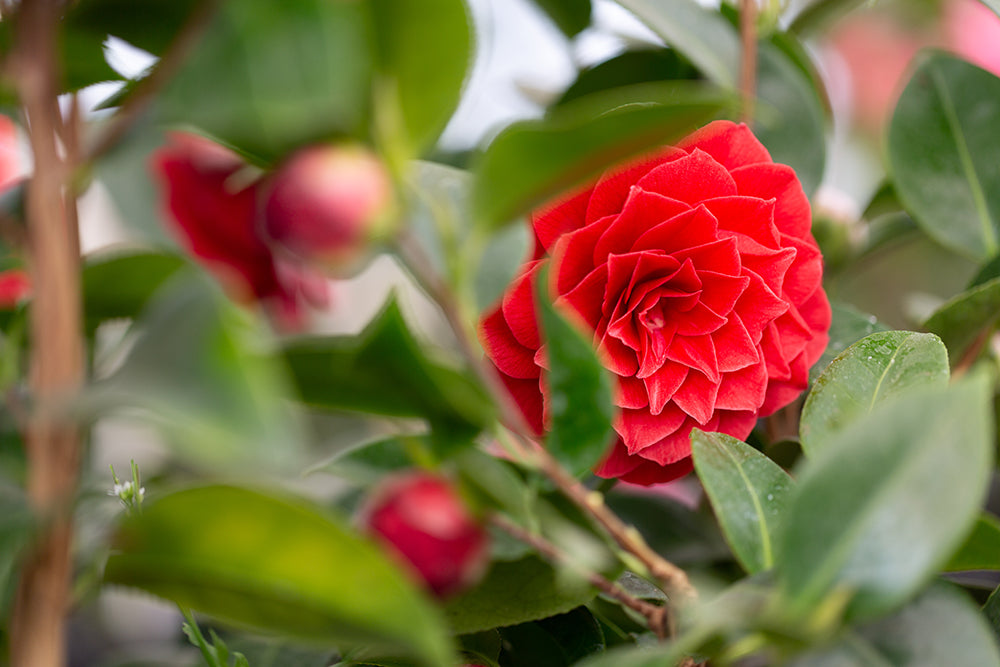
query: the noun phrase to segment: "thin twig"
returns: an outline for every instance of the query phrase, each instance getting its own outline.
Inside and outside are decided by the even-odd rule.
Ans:
[[[616,583],[609,580],[598,573],[589,570],[575,562],[565,553],[543,537],[525,529],[501,515],[495,514],[490,517],[491,524],[535,549],[541,555],[551,562],[569,566],[582,574],[590,584],[612,598],[645,617],[649,627],[660,639],[664,639],[668,633],[667,612],[665,608],[634,597]]]
[[[60,158],[56,137],[61,125],[58,107],[57,29],[61,8],[59,0],[39,0],[21,3],[17,16],[13,70],[18,91],[28,122],[34,169],[28,188],[27,217],[29,238],[28,255],[34,294],[30,315],[31,365],[29,382],[34,401],[25,432],[28,496],[37,515],[45,522],[22,570],[12,616],[10,640],[11,663],[20,667],[58,667],[66,663],[64,619],[68,604],[72,562],[72,502],[78,475],[80,448],[77,425],[57,408],[78,390],[83,380],[83,348],[78,254],[68,221],[74,217],[75,197],[68,194],[67,181],[72,168]]]
[[[757,0],[740,0],[740,31],[742,52],[741,53],[740,86],[742,102],[742,118],[748,125],[752,125],[755,109],[757,69]]]
[[[637,558],[652,578],[661,585],[675,607],[683,606],[697,599],[697,592],[682,569],[664,559],[647,545],[640,533],[633,527],[626,524],[605,505],[601,495],[588,489],[571,475],[543,448],[535,446],[531,438],[531,430],[496,375],[487,368],[478,352],[469,339],[467,326],[451,291],[431,269],[429,263],[413,239],[404,233],[398,241],[398,251],[414,277],[440,306],[445,317],[457,336],[460,349],[466,360],[500,406],[501,411],[500,420],[516,437],[522,453],[527,460],[535,460],[541,470],[566,496],[594,519],[615,541],[620,547]]]
[[[979,357],[981,353],[989,341],[993,334],[993,327],[990,326],[983,329],[976,337],[963,353],[956,364],[951,375],[952,379],[956,380],[964,375],[972,366]]]
[[[207,0],[198,4],[165,53],[155,65],[150,73],[136,84],[135,90],[130,93],[102,133],[86,153],[86,163],[92,162],[115,146],[125,136],[132,126],[148,107],[155,96],[176,73],[203,33],[221,0]]]

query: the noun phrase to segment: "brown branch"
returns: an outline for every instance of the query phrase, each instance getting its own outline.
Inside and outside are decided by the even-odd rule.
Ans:
[[[757,78],[757,0],[740,0],[740,25],[741,49],[740,89],[742,101],[742,120],[752,126],[755,110],[755,105]]]
[[[115,146],[127,133],[135,122],[149,106],[154,97],[177,72],[202,35],[221,0],[206,0],[198,4],[166,52],[154,66],[151,72],[137,83],[135,89],[129,94],[104,131],[94,142],[86,154],[85,163],[92,162]]]
[[[72,563],[72,501],[77,481],[80,453],[77,426],[58,407],[79,389],[83,376],[78,244],[69,221],[74,218],[75,197],[66,195],[70,167],[60,158],[56,140],[61,124],[57,102],[59,76],[56,38],[61,4],[56,0],[37,0],[22,3],[16,19],[14,66],[15,83],[27,118],[35,169],[27,191],[28,255],[34,294],[30,312],[31,362],[29,382],[34,401],[25,432],[28,496],[38,517],[43,521],[38,537],[26,559],[16,595],[11,624],[11,663],[20,667],[58,667],[65,664],[64,617],[68,603]]]
[[[543,537],[525,529],[501,515],[495,514],[489,518],[492,524],[515,538],[534,548],[537,552],[551,562],[571,567],[584,576],[590,584],[602,592],[645,617],[649,628],[661,639],[667,637],[671,630],[666,608],[634,597],[616,583],[609,580],[598,573],[588,570],[572,560],[569,556]]]
[[[953,369],[951,374],[952,380],[956,380],[965,375],[979,357],[993,335],[993,326],[987,326],[980,332],[969,346],[964,351]]]
[[[595,520],[615,541],[621,548],[634,556],[648,570],[648,574],[661,585],[675,607],[683,606],[697,599],[697,592],[682,569],[664,559],[650,547],[635,528],[626,524],[605,505],[601,495],[586,488],[560,465],[547,451],[534,445],[529,427],[497,376],[483,362],[480,353],[469,340],[467,326],[451,291],[431,269],[431,265],[413,239],[404,232],[398,240],[398,251],[414,277],[439,305],[458,339],[460,349],[465,359],[489,391],[501,410],[500,420],[517,438],[520,452],[526,460],[534,460],[544,474],[557,485],[561,492]]]

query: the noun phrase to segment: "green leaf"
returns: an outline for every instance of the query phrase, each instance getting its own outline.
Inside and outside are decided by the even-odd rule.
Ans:
[[[557,570],[537,556],[529,556],[515,562],[495,562],[483,581],[475,588],[446,603],[444,611],[455,634],[463,634],[540,619],[566,612],[587,602],[597,593],[581,576],[564,570]]]
[[[943,570],[950,572],[973,570],[1000,570],[1000,519],[991,514],[983,513],[978,517],[972,532],[962,547],[953,556]]]
[[[339,453],[328,461],[312,468],[310,472],[323,471],[338,476],[356,485],[369,485],[388,474],[413,465],[413,461],[408,452],[407,441],[403,438],[390,438],[360,445]],[[417,435],[414,439],[422,440]]]
[[[375,30],[378,57],[377,68],[382,79],[379,85],[390,86],[392,99],[398,100],[404,127],[416,153],[428,148],[441,132],[457,105],[471,59],[472,33],[466,8],[463,0],[426,0],[416,3],[406,0],[372,0],[370,4]]]
[[[986,328],[990,327],[995,323],[1000,312],[1000,277],[991,279],[952,298],[937,309],[924,323],[923,327],[940,336],[956,362],[962,358],[962,354]]]
[[[702,6],[694,0],[617,0],[618,3],[633,13],[670,46],[678,50],[713,81],[725,87],[731,88],[735,86],[739,57],[739,39],[733,27],[717,12]]]
[[[963,592],[947,585],[941,584],[934,586],[900,611],[887,618],[849,630],[841,640],[832,647],[816,650],[787,663],[792,667],[833,667],[841,665],[864,665],[874,667],[937,667],[941,665],[963,665],[989,667],[1000,665],[1000,656],[994,639],[987,624]]]
[[[598,622],[586,607],[578,607],[568,612],[540,620],[500,629],[503,642],[503,651],[500,658],[505,667],[531,667],[535,665],[545,665],[549,667],[567,667],[590,655],[604,650],[605,644],[603,633]]]
[[[623,86],[660,81],[687,79],[694,80],[700,78],[699,71],[685,58],[675,50],[666,48],[647,48],[639,50],[627,51],[597,65],[582,71],[574,82],[563,94],[557,104],[562,105],[590,94]]]
[[[601,170],[653,147],[673,142],[714,117],[732,100],[727,95],[702,87],[670,83],[629,87],[585,98],[553,110],[547,119],[517,123],[510,126],[491,143],[478,163],[473,191],[473,210],[476,221],[487,227],[494,227],[511,221],[551,198],[599,174]]]
[[[272,161],[301,144],[340,135],[362,136],[370,103],[373,48],[368,3],[319,0],[244,0],[224,3],[196,49],[160,95],[161,112],[166,122],[192,124],[218,139],[264,161]]]
[[[993,632],[996,641],[1000,641],[1000,586],[991,593],[983,607],[982,612]]]
[[[72,29],[88,31],[102,40],[108,35],[116,36],[133,45],[155,55],[162,55],[173,41],[191,14],[200,4],[195,0],[83,0],[72,5],[65,21]]]
[[[913,76],[901,95],[890,125],[888,139],[889,159],[896,189],[907,210],[924,230],[941,243],[981,260],[1000,252],[1000,166],[994,158],[1000,151],[1000,138],[995,131],[994,119],[1000,112],[1000,79],[990,73],[954,56],[939,52],[923,54]]]
[[[296,340],[285,346],[284,355],[294,383],[303,402],[318,408],[358,411],[393,416],[426,418],[439,433],[464,446],[491,419],[493,406],[477,384],[457,370],[429,359],[409,331],[398,305],[393,297],[359,336],[316,338]]]
[[[651,548],[673,563],[681,567],[692,566],[702,567],[714,563],[731,561],[731,552],[722,536],[717,522],[708,510],[695,510],[672,498],[659,494],[629,492],[615,487],[605,498],[607,505],[623,520],[637,528]]]
[[[814,0],[796,15],[789,29],[793,33],[806,36],[829,25],[841,16],[847,13],[858,6],[863,4],[866,0]]]
[[[788,505],[793,480],[783,469],[754,448],[730,436],[716,433],[706,433],[696,429],[692,433],[691,438],[695,469],[703,485],[729,544],[741,565],[751,575],[774,567],[775,542]]]
[[[852,595],[845,613],[851,618],[869,617],[892,610],[914,594],[947,560],[969,533],[984,496],[992,466],[991,379],[979,373],[948,387],[926,387],[898,396],[840,431],[803,467],[778,549],[779,574],[791,611],[807,612],[832,593]]]
[[[663,644],[656,644],[652,646],[644,645],[637,646],[633,644],[614,648],[577,663],[577,667],[672,667],[678,664],[688,653],[685,647],[675,642],[670,642]]]
[[[829,334],[829,342],[823,354],[810,371],[810,378],[813,383],[833,360],[851,345],[865,337],[879,331],[888,330],[872,315],[863,313],[848,305],[835,301],[831,302],[832,318]]]
[[[115,539],[115,549],[105,568],[105,581],[141,589],[227,621],[339,647],[367,645],[403,652],[430,666],[454,664],[442,617],[377,547],[352,533],[343,523],[319,508],[304,502],[228,486],[209,486],[174,492],[143,506],[143,513],[123,523]]]
[[[757,91],[759,107],[753,133],[767,148],[775,162],[793,167],[807,195],[813,193],[821,182],[825,166],[825,154],[826,144],[824,115],[821,100],[811,81],[783,50],[770,41],[759,43],[758,50]]]
[[[599,361],[592,341],[555,308],[547,296],[548,272],[542,272],[538,279],[536,301],[539,305],[541,325],[549,367],[547,377],[549,397],[549,432],[546,439],[546,449],[573,474],[579,476],[594,467],[607,452],[611,440],[614,412],[610,374]]]
[[[89,329],[95,328],[101,321],[118,318],[135,318],[140,313],[156,290],[187,263],[179,256],[140,251],[127,253],[116,250],[87,256],[82,273],[82,286],[85,316]]]
[[[881,403],[907,391],[924,386],[946,386],[949,377],[948,354],[940,339],[933,335],[901,331],[887,331],[872,334],[854,344],[834,360],[815,382],[803,408],[800,424],[800,438],[803,450],[807,455],[812,456],[825,447],[834,435],[858,419],[870,413]]]
[[[279,470],[297,468],[302,451],[301,429],[286,401],[291,392],[281,368],[272,357],[261,353],[267,338],[257,322],[228,302],[208,280],[200,277],[172,283],[152,300],[136,324],[138,331],[125,361],[109,378],[95,383],[83,397],[83,406],[98,413],[124,413],[139,407],[143,415],[159,424],[176,450],[191,461],[228,470],[255,464]]]
[[[566,36],[571,37],[575,36],[590,25],[592,9],[590,0],[534,0],[535,4],[539,6],[553,21],[556,25]]]
[[[36,520],[22,490],[3,476],[0,476],[0,622],[6,620],[8,613],[8,605],[13,601],[14,593],[18,580],[18,573],[22,555],[29,545],[35,532]]]

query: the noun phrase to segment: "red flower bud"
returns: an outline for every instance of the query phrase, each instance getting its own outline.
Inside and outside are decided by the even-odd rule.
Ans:
[[[12,269],[0,272],[0,310],[11,310],[17,307],[18,304],[30,297],[31,289],[31,284],[29,276],[23,271],[18,269]]]
[[[362,514],[364,527],[403,559],[434,594],[443,598],[467,588],[480,578],[488,561],[488,537],[482,526],[472,518],[454,489],[445,479],[423,472],[413,472],[389,479],[376,489]]]
[[[382,162],[365,147],[353,145],[315,146],[304,149],[293,155],[273,176],[264,200],[263,221],[265,234],[295,256],[312,261],[317,261],[334,270],[349,270],[363,257],[370,242],[384,235],[392,216],[394,206],[391,180]]]

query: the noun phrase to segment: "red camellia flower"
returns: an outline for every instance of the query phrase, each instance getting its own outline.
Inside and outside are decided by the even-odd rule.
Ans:
[[[31,296],[31,281],[27,273],[19,269],[9,269],[0,272],[0,310],[12,310]]]
[[[224,147],[196,135],[179,133],[171,135],[169,144],[153,155],[153,166],[165,194],[168,214],[182,243],[215,274],[235,299],[242,302],[260,302],[269,307],[283,327],[293,328],[300,326],[303,301],[321,307],[327,306],[327,287],[323,278],[296,264],[287,262],[276,256],[258,231],[257,219],[258,181],[241,182],[237,175],[247,167],[238,156]]]
[[[776,163],[746,126],[718,120],[680,142],[605,173],[598,181],[536,212],[532,217],[537,246],[534,258],[525,264],[497,307],[481,321],[481,336],[486,352],[530,425],[542,435],[546,419],[545,353],[535,315],[534,284],[544,263],[548,265],[555,304],[576,313],[591,330],[598,354],[617,379],[617,440],[595,473],[645,485],[668,481],[691,471],[689,433],[695,428],[746,438],[758,419],[788,404],[806,388],[809,369],[827,346],[831,307],[821,286],[822,259],[811,233],[811,207],[791,168]]]
[[[362,512],[362,524],[410,565],[431,591],[440,598],[452,595],[475,583],[483,573],[488,560],[488,537],[482,526],[472,518],[454,489],[445,479],[423,472],[413,472],[390,478],[378,487]]]

